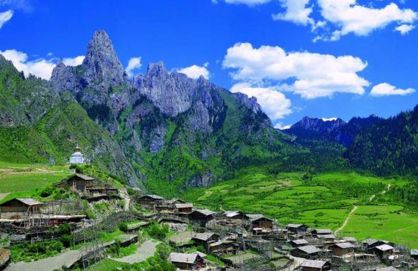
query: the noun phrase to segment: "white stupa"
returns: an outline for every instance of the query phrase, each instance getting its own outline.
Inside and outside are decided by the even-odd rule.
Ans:
[[[80,151],[80,149],[78,145],[77,146],[74,153],[71,155],[70,160],[70,164],[84,164],[85,162],[84,156]]]

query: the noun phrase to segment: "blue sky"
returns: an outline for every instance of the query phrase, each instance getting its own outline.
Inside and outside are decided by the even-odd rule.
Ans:
[[[131,58],[131,74],[144,73],[149,62],[163,61],[169,70],[179,70],[193,77],[204,75],[215,83],[232,91],[240,91],[257,97],[263,108],[278,126],[290,125],[305,116],[329,118],[338,117],[347,120],[354,116],[367,116],[371,114],[387,117],[412,108],[418,103],[418,63],[418,29],[414,29],[418,19],[418,2],[410,0],[370,1],[350,0],[160,0],[124,1],[0,0],[0,52],[14,62],[18,69],[46,78],[60,57],[69,65],[79,64],[86,50],[87,43],[96,29],[104,29],[109,33],[122,64],[127,67]]]

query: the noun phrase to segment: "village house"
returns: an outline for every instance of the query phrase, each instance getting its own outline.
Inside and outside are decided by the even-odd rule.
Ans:
[[[301,265],[301,271],[318,271],[329,270],[331,269],[331,265],[330,262],[326,261],[318,260],[305,260]]]
[[[368,239],[364,239],[362,243],[365,250],[367,251],[371,251],[376,247],[387,243],[386,241],[380,240],[370,238]]]
[[[156,203],[155,206],[155,210],[159,212],[160,213],[170,213],[174,214],[176,212],[176,208],[175,205],[178,204],[185,203],[184,201],[176,199],[172,199],[168,200],[164,199],[163,200]]]
[[[115,199],[120,199],[119,190],[110,186],[105,184],[105,185],[101,186],[97,186],[86,188],[86,194],[83,198],[87,199],[89,201],[110,200]]]
[[[226,219],[237,222],[243,222],[244,220],[248,220],[249,218],[246,214],[240,211],[226,211],[223,213],[223,217]]]
[[[344,240],[346,242],[356,243],[357,241],[357,239],[353,237],[343,237],[342,240]]]
[[[330,248],[336,256],[342,256],[351,253],[353,253],[356,247],[355,245],[349,242],[345,242],[341,243],[337,243],[331,246],[330,247]]]
[[[317,235],[317,238],[327,243],[334,242],[334,241],[336,238],[337,237],[333,234],[324,234],[322,235]]]
[[[297,247],[291,251],[291,255],[307,259],[316,259],[321,251],[318,247],[311,245],[307,245],[305,246]]]
[[[187,215],[191,213],[192,213],[193,209],[193,204],[191,203],[178,203],[176,204],[175,205],[175,210],[177,214],[182,214]]]
[[[42,203],[30,198],[17,198],[6,201],[0,204],[0,219],[22,219],[27,217],[28,215],[39,214]]]
[[[410,256],[414,259],[418,261],[418,249],[412,249],[410,252]]]
[[[120,198],[119,190],[115,188],[110,185],[99,181],[92,177],[78,173],[77,173],[62,181],[56,186],[65,189],[69,189],[74,192],[79,194],[83,198],[89,201],[107,200],[116,199]]]
[[[77,173],[68,178],[61,181],[57,186],[64,189],[69,188],[71,191],[79,193],[85,193],[89,187],[93,187],[94,185],[95,178],[85,175]]]
[[[375,254],[379,257],[382,258],[388,257],[388,256],[393,254],[395,248],[387,244],[383,244],[383,245],[376,246],[374,249]]]
[[[156,210],[158,205],[159,205],[163,204],[164,200],[165,199],[157,195],[142,195],[144,196],[139,197],[138,202],[140,204],[141,208],[153,210]]]
[[[205,266],[205,262],[203,258],[197,253],[188,254],[184,253],[176,253],[174,252],[169,255],[169,261],[177,268],[181,270],[197,270],[204,267]]]
[[[307,240],[303,239],[298,239],[294,240],[291,240],[290,243],[293,247],[297,247],[304,246],[308,245],[309,243]]]
[[[233,240],[225,239],[209,244],[209,248],[208,252],[215,255],[219,256],[224,255],[236,255],[239,250],[239,245]]]
[[[319,236],[330,235],[334,234],[333,233],[332,230],[328,229],[315,229],[311,231],[312,235],[313,236],[319,238]]]
[[[303,224],[288,224],[286,227],[286,228],[290,233],[299,234],[303,234],[307,232],[308,230],[308,226]]]
[[[251,224],[251,228],[254,234],[259,234],[268,233],[272,231],[274,226],[274,223],[272,219],[267,218],[260,214],[248,214],[249,219]]]
[[[210,210],[206,209],[198,209],[189,214],[189,218],[192,223],[199,225],[204,228],[206,224],[213,219],[216,213]]]
[[[201,246],[205,248],[206,252],[209,252],[209,247],[211,243],[214,243],[218,241],[220,236],[212,232],[206,232],[204,233],[198,233],[193,236],[192,239],[197,246]]]

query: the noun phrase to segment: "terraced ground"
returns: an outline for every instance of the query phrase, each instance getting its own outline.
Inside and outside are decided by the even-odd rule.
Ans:
[[[308,177],[301,173],[286,173],[272,174],[261,169],[250,168],[232,180],[216,184],[208,188],[193,189],[185,192],[183,198],[203,207],[208,207],[220,210],[240,210],[250,213],[262,213],[278,220],[280,224],[295,223],[304,223],[313,227],[330,228],[334,230],[341,227],[354,206],[358,206],[340,233],[341,235],[352,236],[362,239],[370,237],[382,238],[412,247],[418,247],[418,215],[402,206],[396,206],[390,203],[385,203],[382,192],[389,187],[405,185],[408,181],[403,179],[381,178],[370,176],[365,176],[352,172],[341,172],[323,173]],[[375,199],[370,201],[370,197]]]

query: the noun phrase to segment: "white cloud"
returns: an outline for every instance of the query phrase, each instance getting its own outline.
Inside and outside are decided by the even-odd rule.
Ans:
[[[141,57],[131,57],[126,68],[126,72],[129,77],[133,77],[134,75],[134,71],[140,69],[142,65],[141,61]]]
[[[418,18],[418,13],[411,9],[405,8],[400,8],[396,3],[391,2],[382,7],[373,7],[372,5],[366,6],[359,4],[357,0],[274,0],[280,3],[283,11],[277,13],[272,15],[273,20],[283,20],[302,25],[310,25],[313,32],[318,35],[313,40],[335,41],[346,35],[351,34],[359,36],[366,36],[374,31],[385,28],[391,24],[395,25],[394,29],[403,35],[415,28],[414,24]],[[255,6],[274,1],[272,0],[223,0],[227,3],[234,4],[245,4],[249,6]],[[211,1],[216,2],[216,0]]]
[[[312,8],[307,6],[311,0],[280,0],[281,5],[286,11],[282,13],[273,14],[273,20],[283,20],[293,22],[297,24],[305,25],[309,24],[314,25],[315,23],[313,19],[310,16],[312,12]]]
[[[416,89],[411,88],[405,89],[401,89],[397,88],[394,86],[387,83],[380,83],[382,84],[375,85],[372,89],[370,93],[371,96],[379,97],[383,96],[400,95],[402,96],[414,93]]]
[[[28,54],[12,49],[11,50],[1,51],[0,50],[0,54],[4,56],[7,60],[11,61],[17,70],[24,72],[25,76],[32,74],[44,79],[49,79],[52,73],[53,68],[55,67],[55,63],[51,60],[39,59],[28,61]]]
[[[62,60],[65,65],[68,66],[77,66],[81,65],[84,60],[85,56],[81,56],[83,55],[72,58],[65,58]]]
[[[375,8],[362,6],[357,4],[357,0],[318,0],[318,3],[321,9],[321,14],[324,19],[338,27],[339,28],[332,33],[331,40],[337,40],[342,36],[352,33],[359,36],[365,36],[378,29],[381,29],[392,23],[403,24],[411,24],[415,22],[417,18],[417,13],[410,9],[400,9],[395,3],[391,3],[382,8]]]
[[[271,0],[224,0],[225,3],[230,4],[242,4],[250,6],[253,6],[267,3],[273,1]],[[222,0],[212,0],[213,3],[217,3]]]
[[[407,34],[408,33],[414,29],[415,27],[414,25],[406,24],[402,24],[395,28],[395,30],[399,32],[403,35]]]
[[[208,79],[210,75],[208,68],[207,70],[208,63],[206,63],[202,66],[194,65],[180,69],[177,71],[184,74],[193,79],[197,79],[201,76],[202,76],[206,79]]]
[[[10,20],[13,16],[13,14],[14,14],[12,10],[7,10],[9,11],[1,12],[0,13],[0,29],[2,28],[4,24]]]
[[[284,125],[280,123],[275,123],[277,124],[273,127],[280,130],[286,130],[291,128],[293,126],[291,125]]]
[[[253,86],[248,83],[238,83],[233,85],[230,91],[234,93],[238,92],[243,93],[251,97],[255,97],[265,113],[274,121],[276,121],[291,113],[291,101],[285,97],[283,93],[277,91],[272,87],[261,87]]]
[[[11,50],[0,51],[0,54],[4,56],[7,60],[11,61],[17,70],[24,73],[26,77],[31,74],[46,80],[49,80],[51,76],[53,70],[56,65],[56,59],[54,58],[47,59],[43,58],[33,59],[35,60],[29,60],[28,56],[26,53],[13,49],[9,49]],[[64,58],[63,61],[65,65],[72,66],[80,65],[85,56],[78,56],[73,58]]]
[[[307,99],[331,96],[335,93],[349,93],[362,95],[365,91],[364,88],[369,85],[368,81],[357,74],[366,68],[367,63],[356,57],[350,56],[337,56],[306,52],[292,52],[288,53],[278,46],[262,46],[258,49],[253,47],[251,43],[237,43],[233,47],[229,48],[223,62],[223,66],[234,70],[231,74],[232,78],[238,81],[253,82],[262,82],[269,81],[279,84],[281,90],[291,91]]]

